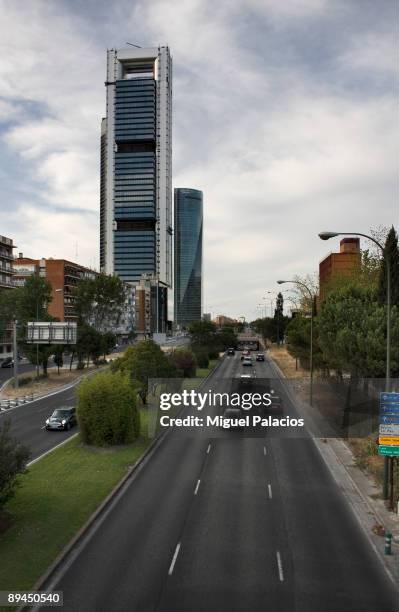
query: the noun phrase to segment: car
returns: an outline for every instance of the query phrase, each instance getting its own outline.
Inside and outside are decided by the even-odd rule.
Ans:
[[[282,398],[279,396],[273,394],[270,398],[271,402],[270,406],[268,408],[270,414],[282,414],[283,412],[283,405]]]
[[[228,348],[227,351],[227,355],[230,355],[228,356],[233,355],[234,357],[235,353],[235,349],[233,348]]]
[[[68,431],[71,427],[77,423],[76,416],[76,411],[75,407],[68,406],[64,406],[55,410],[50,417],[46,420],[45,427],[46,430],[63,430]]]
[[[9,358],[4,359],[2,363],[1,364],[1,368],[12,368],[14,365],[14,361],[11,357],[7,357]]]
[[[242,429],[242,425],[240,424],[239,420],[243,418],[242,412],[240,408],[226,408],[223,414],[223,419],[225,423],[229,423],[229,429]]]
[[[265,357],[263,353],[258,353],[256,357],[256,361],[265,361]]]
[[[244,357],[244,359],[242,361],[242,366],[251,366],[253,365],[252,358],[250,357]]]
[[[241,362],[244,358],[249,357],[250,357],[251,354],[249,350],[248,349],[244,349],[242,352],[241,357]]]

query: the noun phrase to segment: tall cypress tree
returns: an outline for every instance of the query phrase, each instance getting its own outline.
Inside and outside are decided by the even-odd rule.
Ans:
[[[387,296],[387,260],[389,257],[390,267],[391,291],[391,304],[399,306],[399,260],[398,237],[393,225],[388,233],[384,247],[384,251],[380,270],[378,290],[378,299],[381,304],[386,304]]]

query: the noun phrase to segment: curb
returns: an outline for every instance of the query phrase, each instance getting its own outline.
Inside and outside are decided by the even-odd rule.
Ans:
[[[48,581],[55,573],[80,541],[100,518],[103,513],[108,509],[114,499],[127,483],[129,479],[133,477],[142,464],[147,461],[161,443],[166,435],[170,432],[170,427],[156,437],[149,445],[133,465],[129,468],[127,472],[95,510],[84,524],[60,552],[49,567],[36,582],[31,589],[31,591],[40,591]],[[205,377],[200,386],[202,386],[215,372],[224,361],[222,357],[209,374]],[[41,607],[24,606],[17,608],[17,612],[32,610],[39,610]]]
[[[44,586],[49,579],[57,570],[79,542],[86,534],[93,525],[100,517],[110,504],[115,497],[140,466],[148,457],[150,453],[154,451],[156,446],[160,444],[163,438],[166,434],[168,430],[151,442],[149,446],[135,463],[129,468],[127,472],[100,504],[84,524],[61,551],[51,565],[32,587],[31,591],[42,591]],[[27,610],[40,609],[24,606],[17,609],[17,612],[21,612]]]
[[[25,406],[40,400],[56,395],[74,387],[78,385],[83,379],[98,373],[105,370],[106,366],[102,367],[87,373],[83,374],[73,381],[57,389],[50,391],[43,395],[40,395],[29,401],[2,410],[0,406],[0,413],[8,413],[13,410],[22,406]],[[16,401],[19,399],[17,398],[12,399],[10,398],[11,401]],[[7,379],[9,380],[5,382],[8,384],[12,379]],[[4,399],[0,398],[0,401],[5,401]]]

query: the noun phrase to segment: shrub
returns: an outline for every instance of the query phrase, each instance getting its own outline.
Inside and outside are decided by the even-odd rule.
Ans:
[[[0,507],[13,496],[16,487],[18,483],[18,475],[24,472],[26,468],[26,464],[30,455],[29,449],[24,446],[17,440],[10,436],[10,430],[11,424],[9,420],[5,420],[0,427]]]
[[[200,368],[207,368],[209,365],[209,358],[207,352],[201,351],[199,351],[196,355],[197,363]]]
[[[218,348],[212,347],[211,346],[208,350],[208,355],[209,359],[217,359],[219,356],[219,352]]]
[[[133,442],[140,435],[140,421],[136,403],[137,391],[128,376],[122,372],[105,372],[84,380],[80,385],[77,392],[78,399],[77,414],[83,440],[86,444],[98,446],[125,444]]]
[[[177,370],[181,372],[183,377],[194,377],[196,373],[197,361],[195,356],[193,352],[187,349],[180,348],[173,351],[169,358],[172,364]]]

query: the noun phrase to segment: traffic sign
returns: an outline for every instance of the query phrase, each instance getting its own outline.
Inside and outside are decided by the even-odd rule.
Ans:
[[[393,392],[382,392],[380,395],[380,412],[379,419],[380,423],[379,428],[379,454],[390,455],[399,455],[399,393]]]
[[[399,393],[391,392],[384,392],[380,393],[380,403],[385,403],[390,402],[388,403],[394,402],[399,403]]]
[[[380,434],[379,439],[379,444],[384,445],[399,445],[399,438],[395,436],[381,436]]]
[[[380,425],[384,425],[397,424],[399,425],[399,414],[380,414],[379,421]]]
[[[378,449],[378,453],[379,455],[390,456],[399,456],[399,446],[390,446],[380,445]]]
[[[399,439],[399,424],[380,424],[379,429],[379,435],[382,436],[398,437]],[[398,438],[398,442],[399,444],[399,440]]]

